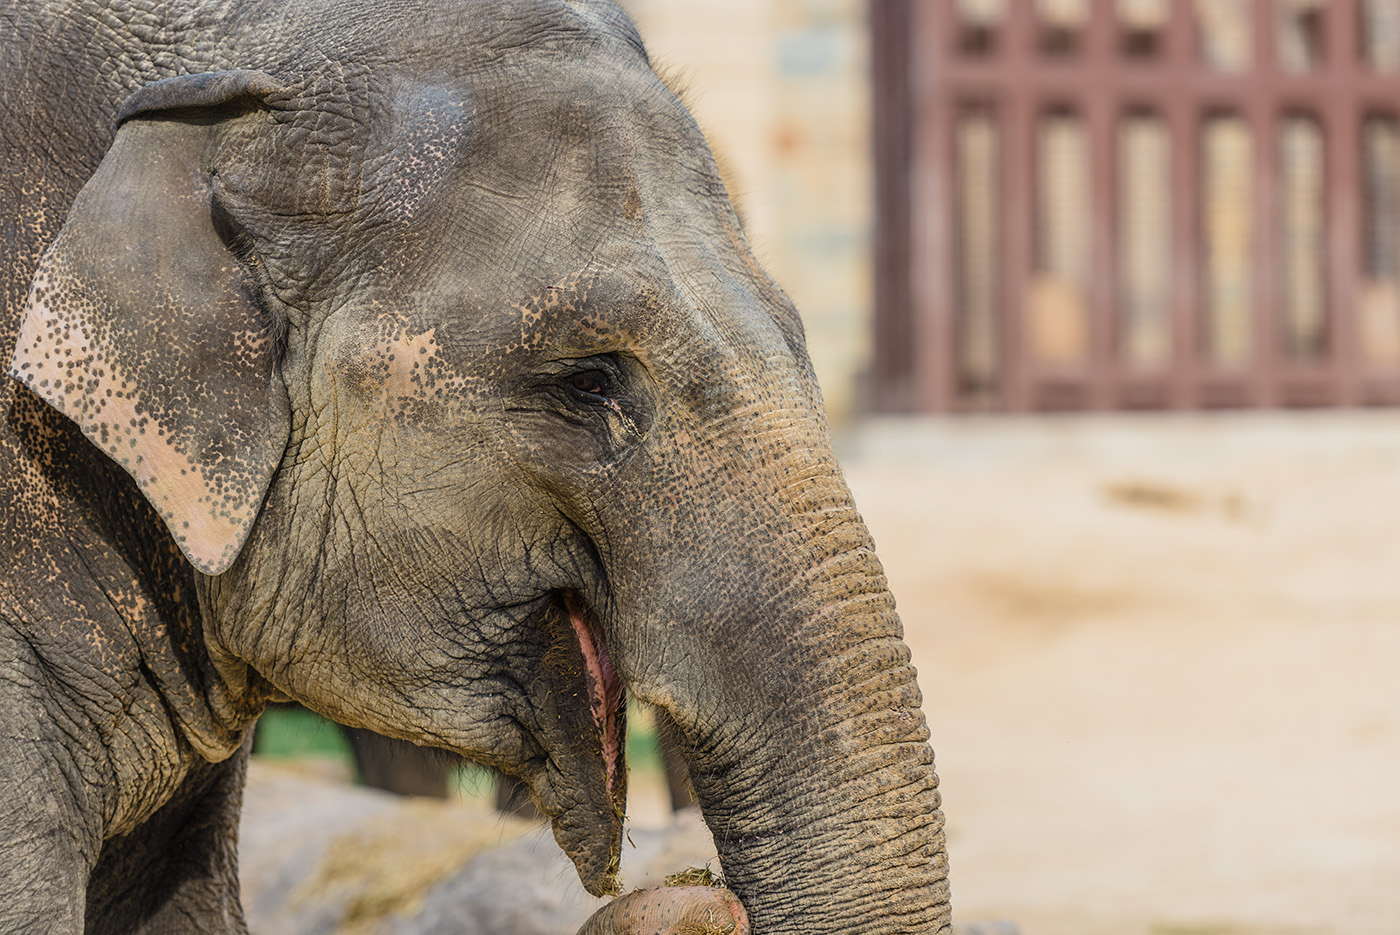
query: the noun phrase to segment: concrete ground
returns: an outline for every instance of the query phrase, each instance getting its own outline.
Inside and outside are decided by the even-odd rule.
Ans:
[[[841,441],[849,480],[887,568],[925,693],[948,816],[956,918],[1011,918],[1026,935],[1233,935],[1400,932],[1400,531],[1400,414],[1309,414],[1017,418],[873,423]]]

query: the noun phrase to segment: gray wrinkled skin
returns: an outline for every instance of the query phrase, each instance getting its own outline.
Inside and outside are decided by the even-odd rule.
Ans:
[[[622,688],[673,713],[728,879],[758,933],[928,933],[949,927],[942,819],[919,691],[880,566],[835,462],[796,311],[751,256],[700,132],[649,64],[626,16],[603,2],[111,2],[49,2],[0,4],[0,347],[15,349],[0,408],[0,932],[242,932],[234,844],[247,734],[266,700],[289,696],[342,722],[455,751],[525,778],[590,892],[613,891],[625,793]]]

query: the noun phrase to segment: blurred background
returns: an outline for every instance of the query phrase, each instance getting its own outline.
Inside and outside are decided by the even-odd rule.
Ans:
[[[919,672],[943,785],[957,920],[1005,920],[1026,935],[1400,934],[1400,529],[1400,243],[1400,0],[624,0],[659,67],[674,78],[715,149],[757,255],[800,308],[848,478],[884,561]],[[521,801],[475,768],[368,748],[306,712],[287,709],[264,718],[244,831],[251,919],[329,894],[321,922],[261,931],[381,931],[380,918],[457,918],[411,931],[570,931],[567,914],[489,926],[452,908],[472,852],[459,844],[421,855],[430,828],[493,845],[526,840],[529,859],[550,860],[548,838],[528,838],[528,818],[491,818],[468,835],[441,812],[391,812],[346,798],[345,812],[384,818],[377,831],[309,806],[305,782],[359,780],[512,811]],[[703,828],[672,815],[688,801],[682,776],[664,771],[664,725],[638,710],[632,720],[633,848],[663,863],[709,859]],[[388,896],[348,901],[370,843],[393,854]],[[296,821],[323,849],[289,854],[276,830]],[[567,865],[551,865],[543,884],[552,894],[573,885]],[[505,879],[477,869],[478,888]]]

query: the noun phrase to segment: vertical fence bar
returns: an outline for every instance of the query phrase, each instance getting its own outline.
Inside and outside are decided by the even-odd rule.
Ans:
[[[1202,344],[1200,336],[1200,273],[1197,248],[1200,238],[1199,200],[1201,147],[1200,138],[1203,115],[1195,96],[1185,91],[1193,86],[1198,70],[1194,11],[1186,0],[1170,3],[1166,39],[1169,82],[1183,92],[1163,97],[1162,112],[1168,127],[1172,186],[1171,251],[1173,270],[1170,303],[1173,335],[1169,401],[1172,408],[1185,409],[1199,405],[1198,385]]]
[[[1333,76],[1323,115],[1326,207],[1329,337],[1334,403],[1348,407],[1363,403],[1361,350],[1358,338],[1358,282],[1362,268],[1360,260],[1362,254],[1360,196],[1362,188],[1361,139],[1363,117],[1356,89],[1363,67],[1360,43],[1360,0],[1329,0],[1329,20],[1326,38],[1328,66]]]
[[[1032,0],[1007,0],[1003,47],[999,51],[1002,66],[1010,71],[1001,102],[1001,129],[1005,193],[1001,202],[1002,226],[1005,248],[999,330],[1002,351],[1000,389],[1001,408],[1022,413],[1035,407],[1029,370],[1032,359],[1026,306],[1033,266],[1035,226],[1034,201],[1036,104],[1027,82],[1029,58],[1034,54],[1036,14]]]
[[[909,27],[912,38],[908,73],[914,88],[912,112],[917,122],[910,141],[912,166],[909,196],[913,205],[910,227],[911,282],[910,313],[915,323],[910,333],[915,356],[913,391],[919,409],[943,413],[956,408],[955,276],[951,260],[954,201],[950,196],[954,176],[953,138],[956,109],[950,93],[940,80],[945,56],[950,55],[957,25],[951,3],[915,2]]]
[[[1118,171],[1117,148],[1117,92],[1113,82],[1118,57],[1115,0],[1093,0],[1084,45],[1086,83],[1083,119],[1088,138],[1091,243],[1088,306],[1089,312],[1088,401],[1091,408],[1101,410],[1113,408],[1120,368],[1117,360],[1114,315],[1117,306],[1114,274],[1119,260],[1114,247],[1117,224]]]
[[[1277,404],[1280,373],[1280,304],[1277,300],[1277,280],[1282,242],[1278,232],[1281,214],[1278,209],[1279,169],[1279,64],[1276,52],[1277,0],[1251,0],[1251,13],[1253,69],[1239,108],[1251,135],[1254,172],[1251,187],[1253,223],[1251,265],[1251,350],[1246,376],[1248,404],[1259,407]]]
[[[911,274],[917,254],[911,253],[911,143],[910,137],[916,124],[910,98],[912,89],[909,65],[911,36],[911,0],[871,0],[868,7],[871,32],[872,126],[874,140],[875,186],[873,362],[868,387],[874,408],[884,411],[906,411],[914,406],[913,383],[918,365],[914,339],[916,323],[911,293]]]

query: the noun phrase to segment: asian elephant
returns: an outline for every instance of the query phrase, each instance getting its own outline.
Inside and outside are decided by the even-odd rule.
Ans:
[[[9,0],[0,6],[0,209],[3,347],[14,348],[0,414],[0,932],[239,932],[236,826],[249,729],[267,701],[292,698],[338,721],[468,756],[523,778],[591,893],[615,892],[626,791],[622,741],[627,692],[672,715],[726,876],[757,933],[940,933],[950,926],[942,816],[920,693],[885,578],[835,459],[797,311],[754,259],[700,131],[654,70],[629,18],[603,0]]]

